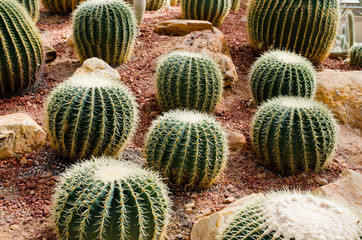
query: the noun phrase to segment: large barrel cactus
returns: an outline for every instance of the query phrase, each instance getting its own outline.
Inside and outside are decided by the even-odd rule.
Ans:
[[[297,54],[283,51],[275,50],[276,51],[271,51],[261,56],[253,65],[250,76],[250,85],[255,103],[259,105],[264,101],[278,96],[296,96],[308,98],[313,98],[316,90],[316,82],[315,71],[312,64],[306,59]]]
[[[188,186],[191,188],[202,188],[207,187],[214,182],[225,167],[228,151],[227,140],[223,129],[221,125],[215,121],[215,119],[205,114],[196,112],[183,110],[184,111],[176,110],[167,113],[155,120],[152,125],[146,138],[146,145],[145,149],[147,164],[149,167],[160,172],[173,184],[177,186]]]
[[[137,21],[132,7],[127,2],[116,0],[102,1],[96,0],[91,0],[81,3],[78,8],[74,11],[73,18],[73,28],[75,45],[81,61],[94,57],[102,59],[112,66],[115,66],[128,61],[132,54],[137,33]]]
[[[167,188],[156,173],[141,169],[138,165],[103,157],[74,165],[63,174],[53,199],[53,209],[52,214],[58,238],[64,240],[70,239],[75,240],[113,240],[117,239],[132,240],[163,240],[169,220],[169,210],[170,202]]]
[[[355,44],[349,51],[350,64],[352,65],[356,65],[362,67],[362,44]]]
[[[23,5],[29,14],[31,18],[32,18],[34,22],[37,22],[39,17],[40,10],[39,9],[39,4],[38,0],[16,0]]]
[[[137,106],[133,96],[126,87],[120,82],[108,79],[105,75],[95,74],[80,74],[73,77],[58,86],[51,94],[46,107],[47,113],[47,118],[46,123],[49,134],[51,145],[59,154],[69,157],[81,159],[93,156],[107,155],[112,156],[118,155],[128,141],[132,136],[137,124],[138,117]]]
[[[45,8],[49,11],[53,13],[62,14],[68,14],[72,12],[79,4],[81,2],[85,0],[41,0]]]
[[[227,16],[231,8],[231,0],[181,0],[182,14],[182,18],[184,19],[205,20],[210,22],[216,26],[221,26],[225,17]]]
[[[215,108],[222,95],[223,78],[218,65],[214,60],[206,55],[196,53],[184,52],[180,52],[176,51],[163,57],[158,64],[156,72],[156,77],[158,101],[162,109],[165,111],[178,108],[185,108],[208,112],[212,112]]]
[[[162,8],[166,7],[169,3],[169,0],[146,0],[146,10],[149,11],[155,11]]]
[[[329,110],[319,103],[312,100],[296,97],[279,97],[263,104],[254,117],[252,127],[252,144],[256,152],[266,166],[282,173],[295,173],[299,171],[303,171],[307,172],[313,170],[317,172],[327,165],[333,153],[336,142],[336,123]]]
[[[40,76],[44,59],[44,53],[39,33],[33,21],[25,11],[24,7],[18,2],[10,0],[0,0],[0,30],[1,34],[0,49],[0,97],[7,97],[26,90],[34,84]]]
[[[290,192],[282,192],[276,193],[272,192],[263,197],[246,203],[231,220],[227,223],[226,228],[223,233],[218,239],[223,240],[247,240],[251,239],[276,240],[309,240],[313,239],[318,240],[326,239],[331,240],[358,240],[362,239],[362,224],[360,220],[360,216],[352,210],[336,202],[306,193]]]
[[[247,26],[250,42],[253,47],[261,50],[276,49],[289,50],[300,54],[317,63],[326,59],[335,37],[339,18],[339,13],[338,0],[292,0],[288,1],[282,0],[251,0],[248,10],[247,20]]]

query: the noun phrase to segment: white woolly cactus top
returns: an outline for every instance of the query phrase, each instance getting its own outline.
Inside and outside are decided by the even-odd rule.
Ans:
[[[170,119],[186,123],[196,124],[201,123],[204,121],[211,122],[218,125],[220,124],[215,120],[215,118],[205,113],[197,112],[199,111],[185,110],[173,110],[166,113],[161,117],[160,116],[160,120],[165,119]]]
[[[283,64],[302,64],[307,66],[314,70],[314,68],[310,61],[306,58],[301,55],[298,54],[293,52],[280,50],[270,50],[262,55],[258,60],[263,61],[265,61],[265,59],[273,59],[278,61]]]
[[[104,75],[95,73],[92,73],[88,74],[77,74],[68,79],[68,80],[66,84],[77,87],[92,88],[99,87],[103,88],[120,87],[124,87],[122,83],[118,81],[108,78]]]
[[[269,100],[260,107],[265,107],[271,105],[280,105],[280,106],[289,108],[298,109],[302,108],[305,109],[312,109],[317,108],[322,111],[331,114],[330,110],[324,105],[312,99],[310,99],[299,97],[291,97],[288,96],[284,97],[277,97]]]
[[[80,6],[87,6],[94,5],[98,6],[102,4],[109,4],[117,2],[120,3],[127,5],[126,4],[128,5],[129,4],[124,1],[114,0],[89,0],[82,2],[78,5],[77,9],[78,8],[79,10]]]

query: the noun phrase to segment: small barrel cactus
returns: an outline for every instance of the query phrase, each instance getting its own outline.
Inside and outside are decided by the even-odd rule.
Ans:
[[[166,55],[159,61],[156,72],[157,91],[158,101],[162,109],[166,111],[171,109],[182,108],[192,109],[207,112],[212,112],[215,108],[222,95],[223,78],[218,65],[214,60],[206,55],[195,53],[174,51],[170,54]]]
[[[362,67],[362,44],[356,44],[350,49],[349,53],[350,63],[352,65],[356,65]]]
[[[39,17],[40,10],[39,9],[39,4],[38,0],[17,0],[27,11],[34,22],[37,22]]]
[[[251,0],[248,10],[247,19],[247,29],[252,47],[263,51],[271,49],[275,49],[288,50],[302,55],[314,62],[318,63],[323,61],[327,58],[336,34],[339,18],[339,0],[316,0],[312,1],[308,0],[296,0],[292,1],[278,0]]]
[[[127,2],[116,0],[110,0],[106,1],[102,0],[90,0],[81,3],[73,13],[73,28],[75,45],[81,61],[94,57],[100,58],[109,64],[115,66],[128,61],[132,54],[137,33],[137,21],[132,7]]]
[[[264,101],[278,96],[296,96],[308,98],[313,98],[316,90],[316,82],[315,71],[311,63],[303,57],[294,53],[276,50],[265,53],[253,64],[250,76],[250,86],[255,103],[259,105]]]
[[[155,11],[162,8],[166,7],[169,3],[169,0],[147,0],[146,3],[146,10],[149,11]]]
[[[312,100],[296,97],[280,97],[268,101],[261,106],[253,119],[252,128],[252,144],[256,152],[266,166],[282,173],[295,173],[299,171],[303,171],[307,172],[313,170],[317,172],[326,166],[333,154],[336,141],[336,124],[332,115],[328,109],[321,104]]]
[[[182,18],[184,19],[205,20],[210,22],[216,26],[221,26],[223,22],[225,17],[228,15],[231,8],[231,0],[181,0],[182,14]]]
[[[201,188],[207,187],[214,182],[225,167],[228,151],[227,140],[222,126],[211,117],[205,114],[191,111],[182,110],[175,110],[167,113],[155,120],[146,138],[146,145],[145,150],[147,165],[153,169],[161,172],[169,181],[177,186],[183,186],[184,184],[192,188],[196,187]]]
[[[44,60],[44,53],[39,32],[29,15],[21,4],[15,1],[9,0],[0,0],[0,27],[1,31],[0,66],[0,97],[7,97],[24,91],[35,84],[35,83],[40,76]]]
[[[306,193],[290,192],[287,191],[283,192],[272,192],[263,197],[247,202],[238,212],[234,218],[228,223],[223,233],[218,239],[223,240],[247,240],[251,239],[276,240],[295,240],[318,239],[339,240],[343,239],[354,240],[358,240],[362,239],[362,225],[360,221],[360,216],[352,210],[334,201],[319,197]]]
[[[93,156],[107,155],[112,156],[118,155],[123,148],[132,136],[136,128],[138,117],[137,105],[133,96],[126,87],[120,82],[108,79],[105,75],[95,74],[79,74],[71,78],[57,87],[51,94],[46,107],[47,113],[47,118],[46,123],[49,134],[51,145],[56,151],[62,155],[72,158],[84,159]]]
[[[53,13],[60,14],[68,14],[72,12],[79,4],[81,2],[85,0],[41,0],[45,8],[49,11]]]
[[[62,240],[70,239],[77,240],[85,239],[90,240],[112,240],[116,239],[133,240],[160,240],[164,238],[169,219],[169,210],[170,202],[167,188],[157,174],[141,168],[134,164],[105,157],[101,157],[74,165],[64,173],[53,198],[53,204],[52,215],[58,237]]]
[[[241,0],[231,0],[232,3],[231,10],[236,11],[238,11],[240,7],[241,3]]]

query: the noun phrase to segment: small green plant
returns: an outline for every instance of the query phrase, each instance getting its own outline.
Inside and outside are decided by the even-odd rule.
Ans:
[[[46,124],[48,129],[51,146],[60,154],[71,158],[84,159],[93,156],[98,156],[103,155],[114,156],[118,155],[132,136],[136,128],[138,117],[137,105],[133,96],[129,90],[120,82],[108,79],[104,75],[92,74],[83,74],[74,76],[65,82],[60,84],[50,95],[46,106],[47,116]]]
[[[231,10],[236,11],[238,11],[240,9],[241,1],[242,0],[231,0],[232,3]]]
[[[362,67],[362,44],[356,44],[350,49],[349,53],[350,63],[352,65],[356,65]]]
[[[8,97],[18,93],[23,92],[33,86],[41,75],[44,58],[44,53],[39,32],[36,26],[23,6],[16,1],[8,0],[0,0],[0,29],[1,34],[0,63],[0,97]]]
[[[297,0],[293,1],[277,0],[251,0],[248,10],[247,19],[247,29],[249,36],[250,42],[253,48],[264,51],[272,49],[288,50],[302,55],[312,61],[318,63],[323,61],[327,58],[336,34],[339,17],[339,0],[316,0],[312,2],[308,0]]]
[[[170,54],[166,55],[159,61],[156,72],[157,94],[159,103],[162,110],[166,111],[171,109],[184,108],[192,110],[197,110],[207,112],[213,112],[221,97],[223,86],[223,78],[218,65],[214,60],[206,55],[195,53],[174,51]]]
[[[60,14],[68,14],[72,12],[77,7],[80,2],[85,1],[83,0],[41,0],[45,8],[49,11],[53,13]]]
[[[149,11],[155,11],[162,8],[166,7],[169,3],[169,0],[147,0],[146,3],[146,10]]]
[[[250,86],[255,103],[259,105],[264,101],[279,96],[296,96],[308,98],[313,98],[316,90],[316,84],[315,71],[313,65],[305,58],[297,54],[289,52],[277,50],[272,50],[262,55],[253,65],[250,75]]]
[[[147,165],[151,168],[162,173],[169,181],[177,186],[181,186],[186,185],[192,188],[196,187],[201,188],[208,187],[214,182],[225,167],[228,151],[227,140],[222,126],[216,122],[214,118],[202,113],[183,110],[175,110],[167,113],[155,120],[152,125],[146,138],[146,145],[145,150]]]
[[[89,58],[96,57],[105,61],[110,65],[115,66],[128,61],[132,55],[137,32],[137,21],[132,7],[127,2],[116,0],[110,0],[106,1],[102,0],[89,0],[91,1],[86,1],[79,5],[73,14],[73,28],[75,45],[81,61],[84,61]]]
[[[332,200],[314,196],[308,193],[303,193],[286,191],[269,193],[265,196],[249,202],[239,210],[227,225],[223,233],[218,239],[223,240],[249,240],[253,239],[274,240],[291,240],[322,239],[337,240],[341,239],[356,240],[362,239],[362,225],[360,222],[360,216],[352,210]]]
[[[347,23],[342,25],[342,31],[341,35],[337,35],[335,44],[338,50],[349,50],[355,43],[354,36],[355,38],[354,27],[354,22],[353,17],[354,19],[353,13],[350,11],[348,11],[346,15],[347,19]]]
[[[34,22],[37,22],[38,20],[40,11],[39,10],[39,4],[38,0],[16,0],[22,5],[23,5],[29,14],[31,18],[32,18]]]
[[[294,174],[300,171],[307,172],[311,170],[318,172],[328,164],[333,154],[336,143],[336,123],[330,111],[321,104],[313,100],[297,97],[280,97],[268,101],[261,106],[253,119],[251,132],[252,138],[252,144],[256,152],[262,161],[264,165],[283,174],[289,173]]]
[[[74,165],[64,173],[53,198],[53,204],[52,215],[56,231],[59,239],[64,240],[68,239],[77,240],[85,239],[90,240],[112,240],[116,239],[133,240],[160,240],[164,239],[169,220],[170,204],[167,188],[156,173],[142,169],[134,164],[105,157],[101,157]]]
[[[223,22],[225,17],[228,15],[231,8],[231,0],[181,0],[182,14],[182,18],[184,19],[205,20],[210,22],[216,26],[221,26]]]

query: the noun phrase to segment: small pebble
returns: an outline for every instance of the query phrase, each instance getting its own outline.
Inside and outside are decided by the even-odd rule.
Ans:
[[[229,204],[234,202],[235,200],[235,198],[231,196],[231,197],[226,198],[224,202],[222,203],[226,204]]]
[[[328,183],[328,181],[324,179],[319,177],[320,176],[315,176],[314,178],[315,182],[321,185],[322,186],[329,184]]]
[[[26,158],[24,156],[20,161],[21,166],[22,165],[26,165],[28,162]]]
[[[186,214],[191,214],[193,211],[193,209],[191,208],[186,208],[185,211]]]
[[[11,225],[10,224],[9,228],[14,231],[20,230],[19,229],[19,225],[15,224]]]
[[[190,202],[192,203],[185,204],[185,209],[191,208],[191,209],[195,207],[195,203],[194,202]]]
[[[48,178],[52,176],[52,173],[50,172],[45,172],[39,177],[42,178]]]

